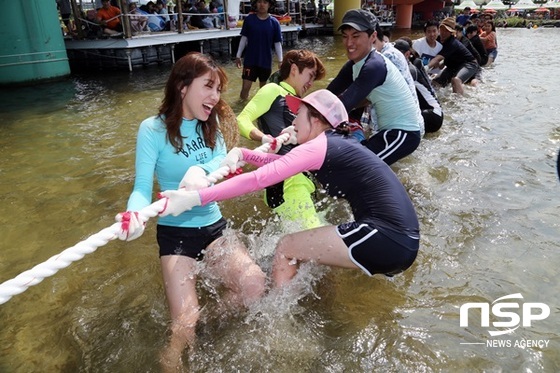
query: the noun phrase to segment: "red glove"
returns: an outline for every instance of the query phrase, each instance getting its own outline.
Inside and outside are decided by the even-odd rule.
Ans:
[[[261,137],[261,142],[264,146],[264,144],[269,144],[270,146],[270,150],[275,153],[278,153],[281,147],[279,145],[278,147],[277,139],[273,137],[270,135],[263,135],[262,139]]]
[[[118,239],[125,241],[131,241],[139,237],[143,234],[145,227],[146,223],[142,221],[137,212],[129,211],[125,211],[127,212],[120,213],[116,215],[115,219],[117,222],[121,222],[121,229],[118,235]]]

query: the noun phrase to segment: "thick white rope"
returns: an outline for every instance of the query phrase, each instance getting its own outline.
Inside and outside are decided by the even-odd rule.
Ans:
[[[22,293],[30,287],[57,273],[60,269],[68,267],[71,263],[80,260],[87,254],[93,253],[100,247],[105,245],[110,241],[116,239],[121,230],[121,223],[117,222],[69,248],[30,269],[20,274],[12,279],[0,284],[0,304],[5,303],[15,295]],[[139,218],[144,222],[159,215],[164,209],[167,200],[163,198],[142,209],[138,212]],[[229,167],[224,166],[206,176],[213,183],[222,179],[230,173]],[[275,138],[279,147],[290,139],[290,134],[284,134]],[[271,144],[266,143],[255,149],[254,151],[269,152]],[[242,163],[237,165],[241,167]]]

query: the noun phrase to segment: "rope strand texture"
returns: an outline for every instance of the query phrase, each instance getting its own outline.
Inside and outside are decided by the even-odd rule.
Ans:
[[[70,264],[81,259],[87,254],[93,253],[100,247],[117,238],[121,228],[121,223],[117,222],[69,248],[28,270],[23,272],[14,278],[5,282],[0,285],[0,304],[4,304],[14,296],[23,292],[30,287],[38,284],[46,278],[54,275],[61,269],[68,267]],[[142,209],[138,212],[139,218],[145,223],[151,218],[158,216],[164,209],[168,199],[163,198]],[[207,178],[214,183],[222,179],[229,174],[229,167],[222,167],[206,176]],[[290,134],[282,134],[276,138],[278,147],[289,140]],[[265,144],[255,149],[257,151],[266,152],[270,151],[270,144]],[[237,166],[241,167],[242,163]]]

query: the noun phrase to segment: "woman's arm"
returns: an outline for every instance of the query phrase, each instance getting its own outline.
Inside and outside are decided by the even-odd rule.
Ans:
[[[243,161],[256,165],[262,166],[253,172],[242,174],[221,182],[211,187],[199,190],[200,200],[203,206],[210,202],[225,200],[263,189],[304,171],[311,171],[319,169],[323,164],[326,153],[326,147],[327,141],[326,136],[323,134],[316,138],[295,148],[285,155],[281,156],[263,153],[242,149],[243,157]]]
[[[136,148],[135,173],[135,181],[133,189],[128,201],[127,210],[132,211],[138,211],[147,206],[151,203],[154,179],[154,175],[158,154],[156,135],[146,120],[140,126],[138,133]]]
[[[275,87],[269,83],[261,88],[247,104],[237,118],[237,121],[240,133],[244,138],[260,141],[263,134],[254,124],[256,120],[270,110],[272,103],[271,99],[274,100],[277,96]]]

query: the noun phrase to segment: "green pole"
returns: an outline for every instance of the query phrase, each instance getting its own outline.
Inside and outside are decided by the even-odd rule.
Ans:
[[[24,0],[12,1],[2,0],[4,19],[0,24],[0,70],[0,85],[24,84],[65,77],[70,74],[70,69],[55,0]]]

